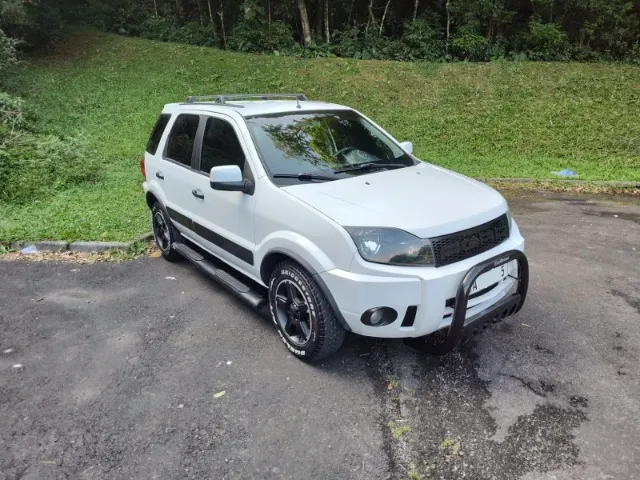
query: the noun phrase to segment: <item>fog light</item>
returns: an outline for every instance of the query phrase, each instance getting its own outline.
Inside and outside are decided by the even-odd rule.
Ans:
[[[361,320],[363,324],[376,327],[388,325],[397,319],[397,312],[393,308],[387,307],[376,307],[366,311],[362,316]]]

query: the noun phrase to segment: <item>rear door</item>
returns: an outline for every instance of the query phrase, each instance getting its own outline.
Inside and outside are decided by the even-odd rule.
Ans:
[[[247,158],[248,147],[232,119],[221,115],[208,114],[202,117],[201,140],[198,145],[196,164],[198,174],[192,174],[194,189],[203,196],[197,200],[194,212],[194,228],[198,242],[221,258],[243,270],[250,272],[255,270],[253,253],[255,248],[254,229],[255,196],[237,192],[213,190],[210,185],[209,177],[212,167],[227,165],[238,165],[244,176],[254,182],[254,176]]]
[[[166,208],[176,227],[184,233],[191,228],[191,211],[195,205],[193,194],[192,177],[195,173],[194,167],[195,163],[196,141],[201,119],[200,115],[184,113],[176,115],[170,129],[161,160],[156,171],[148,172],[148,175],[154,175],[156,180],[161,184],[166,197]]]

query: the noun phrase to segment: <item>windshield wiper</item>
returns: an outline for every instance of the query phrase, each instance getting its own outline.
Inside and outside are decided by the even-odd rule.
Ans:
[[[354,171],[362,171],[378,169],[393,169],[406,167],[408,165],[400,164],[387,164],[381,163],[368,162],[364,163],[358,164],[340,169],[334,171],[335,174]]]
[[[273,177],[276,178],[292,178],[304,181],[318,180],[323,181],[333,181],[338,179],[334,177],[325,176],[308,173],[300,173],[298,174],[274,174]]]

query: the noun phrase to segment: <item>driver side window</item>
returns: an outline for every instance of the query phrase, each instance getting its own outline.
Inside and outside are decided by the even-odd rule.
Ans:
[[[228,165],[237,165],[244,174],[245,157],[239,140],[232,125],[226,121],[218,118],[211,117],[207,120],[203,137],[201,154],[200,169],[204,173],[209,174],[212,167]]]

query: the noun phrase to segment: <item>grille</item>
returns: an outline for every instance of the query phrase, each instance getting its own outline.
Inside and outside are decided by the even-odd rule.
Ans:
[[[506,214],[486,223],[466,230],[430,239],[431,240],[435,258],[436,267],[444,266],[453,263],[469,258],[484,252],[500,244],[509,237],[509,226]]]

